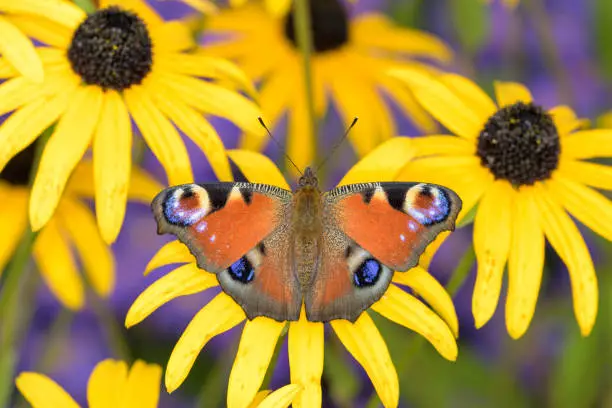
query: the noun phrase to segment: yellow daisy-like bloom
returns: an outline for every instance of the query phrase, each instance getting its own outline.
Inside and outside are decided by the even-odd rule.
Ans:
[[[250,92],[249,81],[235,65],[222,59],[189,53],[194,44],[186,27],[177,21],[165,22],[142,0],[101,0],[99,10],[88,16],[74,5],[74,12],[80,15],[69,28],[32,16],[16,23],[25,33],[47,45],[36,48],[46,72],[44,83],[38,84],[18,75],[4,60],[0,60],[0,79],[8,79],[0,85],[0,114],[15,111],[0,127],[0,170],[4,167],[10,158],[34,141],[43,130],[56,122],[56,126],[44,151],[33,187],[29,210],[32,227],[37,230],[51,220],[70,174],[90,145],[93,153],[96,212],[102,236],[109,243],[115,240],[124,219],[131,163],[132,119],[146,142],[165,169],[172,184],[192,181],[192,171],[186,148],[176,127],[181,130],[204,151],[218,177],[225,180],[232,179],[223,144],[213,128],[201,113],[209,113],[227,118],[246,130],[261,131],[257,122],[259,111],[255,104],[244,97],[213,82],[202,80],[197,77],[220,78],[241,85]]]
[[[416,179],[443,184],[455,190],[463,200],[464,209],[460,218],[475,210],[474,244],[478,265],[477,278],[473,295],[473,314],[477,328],[482,326],[493,316],[500,295],[504,266],[508,264],[508,293],[506,303],[506,323],[509,334],[514,338],[522,337],[533,317],[543,272],[545,236],[566,265],[570,275],[575,315],[583,335],[589,335],[596,319],[598,304],[597,279],[589,251],[570,215],[603,237],[612,240],[612,203],[592,188],[612,189],[612,168],[588,161],[595,157],[612,157],[612,131],[603,129],[579,130],[583,123],[568,106],[559,106],[546,111],[534,103],[528,89],[521,84],[508,82],[495,82],[496,104],[472,81],[457,75],[423,76],[397,71],[392,74],[411,82],[416,96],[426,109],[457,136],[437,135],[415,139],[412,143],[423,157],[410,162],[396,175],[397,179]]]
[[[230,375],[227,396],[227,407],[232,408],[248,407],[261,385],[279,338],[284,330],[288,329],[288,350],[292,383],[302,386],[303,390],[292,404],[296,407],[320,407],[322,399],[320,382],[323,366],[324,323],[308,321],[303,312],[299,321],[279,322],[266,317],[258,317],[245,323],[236,358]],[[390,286],[382,298],[370,308],[377,313],[422,335],[448,360],[455,360],[457,356],[456,336],[458,331],[458,323],[452,300],[442,286],[421,266],[404,273],[396,273]],[[172,241],[161,248],[148,264],[146,273],[164,265],[179,263],[184,264],[156,281],[136,299],[127,314],[125,324],[130,327],[140,322],[161,306],[177,297],[194,294],[218,286],[216,275],[199,269],[187,248],[178,241]],[[186,378],[202,348],[214,337],[242,323],[246,318],[242,308],[229,296],[221,292],[196,314],[183,333],[170,356],[165,375],[165,383],[169,393],[177,389]],[[398,377],[384,340],[372,320],[370,311],[366,311],[353,323],[346,320],[335,320],[330,323],[337,336],[357,361],[363,366],[385,407],[397,407],[399,396]],[[227,152],[250,181],[271,184],[288,189],[286,181],[274,164],[264,156],[251,151],[238,150]],[[386,160],[385,156],[375,155],[356,165],[340,184],[371,180],[378,177],[380,165]],[[416,297],[400,289],[398,285],[411,287],[431,308]],[[395,150],[395,154],[412,155],[412,148],[404,145]]]
[[[37,236],[33,248],[33,258],[43,279],[56,298],[65,306],[73,310],[81,309],[85,301],[85,288],[73,253],[75,249],[86,275],[94,290],[99,296],[106,297],[112,292],[115,282],[115,268],[113,254],[101,238],[94,216],[88,206],[82,199],[93,197],[93,171],[91,163],[85,162],[77,167],[58,205],[57,211]],[[0,175],[0,222],[2,226],[2,233],[0,237],[0,275],[10,259],[28,226],[27,211],[30,194],[27,184],[33,149],[29,148],[15,157]],[[148,203],[159,189],[160,185],[141,172],[134,170],[130,176],[131,188],[129,194],[130,199]]]
[[[443,62],[450,61],[451,51],[442,41],[422,31],[396,27],[383,14],[369,13],[350,19],[340,0],[310,0],[313,40],[312,70],[315,113],[319,119],[327,113],[329,100],[334,103],[347,127],[356,115],[361,119],[349,136],[355,150],[360,157],[367,153],[381,142],[395,135],[395,122],[383,96],[389,96],[423,131],[435,131],[435,123],[416,102],[410,91],[384,73],[390,66],[400,66],[428,72],[435,69],[409,58],[423,57]],[[219,12],[207,20],[207,32],[223,38],[205,46],[204,54],[221,56],[236,61],[254,81],[261,81],[260,100],[265,120],[272,126],[276,125],[286,112],[288,121],[287,152],[300,168],[310,165],[315,153],[315,143],[306,105],[306,90],[304,82],[302,56],[296,45],[293,12],[277,16],[268,13],[259,2],[251,2],[243,7]],[[261,151],[269,140],[264,134],[244,134],[240,148]]]
[[[88,405],[93,408],[107,408],[130,407],[153,408],[157,407],[159,398],[159,387],[162,371],[159,365],[146,363],[138,359],[129,370],[126,362],[110,359],[102,361],[96,365],[89,379],[87,389],[87,397]],[[49,377],[35,372],[21,372],[16,380],[16,385],[20,392],[33,408],[79,408],[79,406],[69,394],[59,385]]]
[[[81,18],[81,13],[72,4],[62,0],[0,0],[0,53],[14,69],[32,81],[39,83],[43,81],[44,75],[43,64],[33,44],[20,28],[23,23],[27,24],[40,19],[49,20],[66,27],[70,27]]]

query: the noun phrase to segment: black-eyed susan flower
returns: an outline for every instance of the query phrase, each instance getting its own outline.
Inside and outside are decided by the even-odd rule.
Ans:
[[[32,24],[36,21],[42,22],[51,21],[66,27],[70,27],[79,22],[82,16],[81,12],[68,2],[63,0],[25,0],[21,1],[0,1],[0,53],[5,60],[4,63],[34,82],[42,82],[44,77],[43,64],[32,42],[21,29],[22,24]]]
[[[544,263],[545,237],[566,265],[570,276],[575,315],[583,335],[589,335],[596,319],[598,304],[597,279],[589,251],[571,216],[607,239],[612,239],[612,203],[592,188],[612,189],[612,168],[588,160],[594,158],[612,156],[612,131],[603,129],[579,130],[583,123],[568,106],[558,106],[547,111],[534,102],[528,89],[519,83],[495,82],[496,104],[472,81],[457,75],[423,76],[396,71],[392,74],[412,82],[414,94],[427,110],[456,136],[438,135],[415,139],[413,143],[422,157],[407,164],[397,175],[397,179],[418,179],[448,186],[459,194],[464,204],[463,216],[475,210],[474,244],[478,265],[472,308],[476,326],[481,327],[492,317],[499,299],[504,269],[508,265],[508,292],[505,309],[507,330],[514,339],[522,336],[531,322],[539,293]]]
[[[194,45],[187,27],[176,21],[165,22],[142,0],[101,0],[99,10],[88,16],[72,5],[80,16],[69,28],[35,17],[21,20],[18,25],[25,33],[44,44],[36,48],[46,73],[42,85],[20,76],[0,60],[0,78],[7,80],[0,85],[0,114],[14,111],[0,127],[0,169],[18,152],[30,144],[45,129],[56,122],[56,127],[42,155],[30,202],[29,216],[33,229],[38,230],[51,219],[71,172],[88,148],[92,147],[97,220],[105,242],[113,242],[121,227],[125,212],[131,162],[133,120],[146,142],[165,169],[171,183],[192,181],[192,171],[186,148],[179,134],[179,128],[204,151],[219,179],[231,179],[231,173],[222,142],[202,113],[209,113],[227,118],[247,130],[260,131],[257,121],[258,109],[250,100],[213,82],[201,78],[229,80],[250,92],[249,82],[233,64],[225,60],[189,53]]]
[[[83,306],[85,299],[85,288],[74,254],[78,255],[78,259],[94,291],[101,297],[106,297],[112,292],[115,282],[115,267],[113,254],[103,240],[97,227],[95,217],[84,199],[93,197],[93,170],[90,162],[83,162],[77,166],[60,201],[56,212],[42,229],[36,238],[33,248],[33,258],[44,281],[55,297],[65,306],[73,310],[78,310]],[[30,190],[27,186],[34,148],[30,147],[13,158],[0,175],[0,223],[2,223],[2,233],[0,237],[0,274],[9,261],[28,226],[27,216],[28,202],[31,198]],[[139,171],[133,170],[130,176],[130,199],[146,202],[151,199],[159,188],[158,184]]]
[[[310,5],[313,38],[312,72],[315,115],[321,119],[326,113],[331,100],[347,125],[357,116],[361,119],[349,136],[355,150],[360,157],[395,134],[395,123],[384,96],[389,97],[424,131],[434,131],[435,123],[416,102],[411,92],[383,73],[391,66],[407,66],[416,70],[433,71],[432,67],[413,59],[423,57],[446,63],[451,57],[451,51],[442,41],[422,31],[397,27],[383,15],[376,13],[364,13],[352,19],[340,0],[311,0]],[[267,12],[258,1],[248,3],[243,7],[219,12],[207,19],[207,32],[220,40],[205,45],[204,53],[228,58],[238,62],[253,81],[261,81],[260,102],[266,121],[274,127],[286,113],[288,123],[287,154],[302,168],[310,164],[316,153],[306,102],[306,91],[301,56],[294,33],[294,11],[277,16]],[[269,140],[260,134],[244,134],[240,147],[260,151]]]
[[[230,375],[227,396],[227,406],[231,408],[247,407],[260,388],[279,339],[284,332],[288,332],[288,353],[292,383],[304,387],[292,405],[296,407],[321,407],[322,395],[320,382],[323,366],[324,324],[320,322],[309,322],[303,313],[298,321],[280,322],[261,316],[245,322],[235,361]],[[456,339],[458,324],[452,301],[441,285],[424,268],[416,267],[405,273],[396,273],[386,293],[370,308],[375,312],[424,336],[445,359],[455,360],[457,353]],[[161,306],[175,298],[201,292],[219,285],[216,275],[199,269],[186,246],[177,241],[172,241],[161,248],[148,264],[146,273],[161,266],[179,263],[184,264],[156,281],[141,293],[127,313],[125,324],[130,327],[140,322]],[[222,291],[198,312],[186,328],[170,356],[165,375],[166,389],[171,392],[178,388],[188,375],[199,353],[210,339],[240,324],[246,320],[244,310],[228,295]],[[384,340],[371,318],[370,311],[366,311],[353,323],[346,320],[332,320],[330,325],[345,347],[364,368],[385,407],[397,407],[399,395],[398,377]],[[237,150],[228,152],[230,157],[250,181],[271,184],[288,189],[286,181],[273,163],[264,156],[250,151]],[[341,183],[350,183],[371,179],[378,170],[370,159],[365,165],[357,165]],[[399,286],[407,286],[413,289],[430,307],[416,297],[402,290]],[[411,154],[411,147],[401,146],[404,156]],[[386,158],[378,156],[379,163]]]
[[[162,371],[161,367],[155,364],[149,364],[139,359],[130,367],[123,361],[108,359],[102,361],[96,365],[89,378],[87,388],[87,398],[88,406],[94,408],[140,407],[145,408],[154,408],[158,405],[161,375]],[[77,402],[58,384],[47,376],[34,372],[21,372],[16,379],[16,387],[33,408],[79,408]]]

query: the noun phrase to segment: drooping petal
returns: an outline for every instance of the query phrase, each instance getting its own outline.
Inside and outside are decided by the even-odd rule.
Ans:
[[[198,268],[196,264],[191,263],[180,267],[162,277],[149,286],[139,295],[130,308],[127,313],[125,321],[125,326],[129,328],[139,323],[160,307],[173,299],[181,296],[185,296],[197,293],[218,285],[215,275],[212,274]]]
[[[185,145],[176,129],[154,103],[149,93],[141,86],[134,86],[124,92],[124,97],[129,110],[148,145],[167,172],[169,184],[172,185],[192,182],[193,178],[189,157]]]
[[[276,165],[266,156],[260,153],[244,150],[237,149],[227,151],[228,155],[231,159],[239,168],[251,183],[259,183],[270,184],[285,189],[290,190],[288,183]]]
[[[349,170],[338,184],[338,186],[355,183],[382,181],[395,181],[396,174],[415,156],[415,151],[412,139],[403,137],[395,137],[383,143],[370,152]]]
[[[612,157],[612,129],[591,129],[589,130],[583,130],[575,132],[568,136],[562,138],[562,157],[566,158],[583,159],[601,157]]]
[[[30,15],[35,15],[55,22],[69,28],[73,28],[86,18],[86,14],[81,8],[70,2],[66,1],[51,1],[29,0],[22,0],[18,1],[3,1],[1,7],[2,11],[6,13],[12,13]]]
[[[0,234],[0,278],[8,262],[12,256],[26,229],[27,225],[27,207],[28,193],[26,189],[13,188],[0,191],[0,199],[2,204],[0,204],[0,225],[2,225],[2,234]]]
[[[161,25],[150,31],[152,41],[155,47],[155,51],[159,58],[154,59],[154,66],[153,70],[157,70],[159,65],[164,62],[177,56],[176,53],[190,50],[196,47],[195,40],[190,24],[186,24],[188,20],[186,21],[175,20],[173,21],[166,21]],[[179,55],[187,55],[185,52]]]
[[[372,309],[388,319],[396,323],[406,327],[420,334],[428,340],[444,358],[453,361],[457,358],[458,351],[456,342],[453,333],[447,324],[437,315],[415,297],[403,291],[394,285],[390,285],[385,294],[380,300],[372,305]]]
[[[588,335],[594,325],[597,314],[599,294],[596,273],[588,249],[576,226],[562,208],[560,204],[556,202],[542,189],[536,197],[543,228],[547,238],[568,268],[571,281],[574,309],[575,314],[583,336]]]
[[[541,226],[540,217],[533,196],[539,192],[532,187],[523,186],[514,199],[514,207],[511,228],[512,239],[508,262],[508,292],[506,304],[506,325],[510,336],[516,339],[522,336],[528,328],[534,313],[541,282],[544,263],[544,233]]]
[[[234,300],[224,293],[220,293],[195,315],[174,347],[166,368],[165,381],[166,387],[169,393],[177,389],[186,378],[198,355],[209,340],[237,325],[245,319],[245,315],[242,309]]]
[[[477,84],[465,77],[455,74],[442,74],[439,79],[445,84],[461,98],[461,100],[477,112],[480,118],[485,120],[496,112],[497,108],[491,99]],[[483,120],[482,126],[484,126],[484,122]]]
[[[562,159],[558,166],[557,173],[566,179],[583,184],[607,190],[612,190],[612,166],[571,159]]]
[[[503,272],[510,249],[513,214],[512,215],[514,193],[510,184],[504,181],[497,181],[489,189],[482,198],[476,214],[474,226],[474,247],[478,265],[477,276],[473,294],[472,307],[476,327],[480,328],[491,318],[497,306],[501,289]]]
[[[156,364],[148,364],[141,360],[136,360],[129,371],[127,379],[126,389],[119,408],[130,408],[134,407],[151,408],[156,408],[158,405],[160,381],[161,383],[162,368]]]
[[[16,27],[8,20],[0,15],[0,32],[3,34],[0,37],[0,52],[5,58],[11,62],[18,71],[30,80],[39,83],[43,81],[44,76],[43,65],[31,41]]]
[[[194,257],[189,250],[186,245],[177,240],[167,243],[159,249],[155,255],[151,259],[145,268],[144,275],[146,275],[153,270],[163,266],[175,263],[195,263],[196,261]]]
[[[66,111],[60,119],[54,132],[44,149],[32,189],[29,210],[30,219],[33,229],[37,230],[46,224],[53,214],[59,202],[69,176],[85,152],[91,141],[98,119],[102,103],[102,90],[94,86],[88,86],[77,89]]]
[[[295,384],[289,384],[282,387],[268,395],[260,404],[255,407],[260,408],[288,408],[297,396],[299,392],[303,389],[301,385]]]
[[[38,16],[22,14],[11,14],[7,18],[25,34],[30,37],[43,43],[64,50],[68,48],[74,33],[74,29],[57,23],[46,18]]]
[[[265,317],[259,317],[255,319],[247,321],[243,330],[236,357],[230,374],[227,395],[227,408],[246,408],[255,397],[264,379],[273,355],[279,337],[285,325]]]
[[[18,389],[24,397],[33,408],[55,408],[59,407],[66,408],[79,408],[79,406],[69,394],[60,386],[48,377],[44,375],[32,372],[21,372],[16,380],[16,385]]]
[[[59,204],[58,213],[62,224],[66,229],[72,240],[79,256],[82,262],[83,267],[93,288],[98,295],[104,297],[108,297],[114,288],[115,280],[115,267],[113,254],[110,249],[103,240],[97,227],[95,217],[86,205],[73,199],[66,198]]]
[[[85,295],[82,279],[79,275],[75,261],[73,257],[67,241],[63,236],[59,228],[57,221],[53,218],[38,235],[34,244],[33,251],[33,255],[37,265],[43,278],[50,290],[58,299],[62,304],[72,310],[78,310],[83,306]]]
[[[494,84],[496,97],[499,107],[501,108],[512,105],[518,102],[531,103],[533,98],[529,89],[520,83],[495,81]]]
[[[103,238],[109,244],[114,242],[122,226],[126,208],[131,169],[132,135],[132,128],[129,114],[121,96],[116,91],[106,91],[104,97],[100,119],[93,138],[93,156],[96,214],[99,228]]]
[[[578,129],[583,125],[584,121],[578,118],[572,108],[568,106],[564,105],[560,105],[553,108],[548,111],[554,122],[558,132],[562,137],[569,134],[574,131]]]
[[[396,272],[393,277],[393,282],[410,287],[432,307],[448,325],[456,337],[458,336],[459,326],[457,315],[451,297],[441,284],[426,270],[422,266],[417,266],[406,272]]]
[[[442,81],[430,74],[424,73],[417,70],[398,69],[389,71],[389,74],[405,82],[412,91],[417,99],[428,111],[433,116],[447,128],[459,136],[469,139],[475,139],[479,134],[487,118],[483,116],[478,110],[469,105],[468,101],[461,100],[460,96]]]
[[[435,121],[419,103],[411,91],[395,78],[390,77],[384,73],[377,78],[377,85],[400,107],[406,116],[410,118],[421,131],[425,134],[435,133],[438,129],[438,126]]]
[[[295,408],[320,407],[322,402],[321,379],[323,370],[324,338],[324,327],[322,323],[316,323],[307,321],[303,311],[298,322],[290,322],[288,337],[288,349],[290,368],[291,382],[302,386],[303,390],[297,397],[293,404]]]
[[[126,362],[110,359],[106,359],[96,365],[89,379],[87,390],[87,397],[89,408],[105,408],[120,407],[123,393],[127,384],[128,368]]]
[[[332,327],[345,347],[354,358],[361,364],[371,380],[377,393],[385,407],[397,407],[399,399],[399,387],[397,373],[390,356],[385,342],[369,315],[365,311],[354,323],[344,320],[334,320],[330,322]]]
[[[564,177],[555,176],[553,180],[546,182],[545,187],[550,193],[570,214],[588,227],[608,240],[612,240],[612,202],[602,194],[586,186]]]

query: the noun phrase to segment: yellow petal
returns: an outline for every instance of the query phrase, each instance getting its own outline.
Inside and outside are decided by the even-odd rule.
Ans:
[[[115,280],[115,271],[114,258],[110,249],[104,242],[97,227],[94,216],[86,205],[73,199],[64,199],[60,204],[58,211],[62,224],[70,235],[80,257],[81,258],[83,267],[93,288],[97,294],[103,297],[108,297],[114,288]]]
[[[497,181],[489,189],[482,198],[476,214],[474,226],[474,246],[478,267],[472,302],[472,308],[476,326],[478,328],[482,327],[492,316],[497,306],[501,289],[503,273],[510,247],[513,215],[512,214],[514,193],[510,184],[505,181]]]
[[[245,315],[242,309],[234,300],[224,293],[220,293],[195,315],[174,347],[166,368],[165,381],[166,387],[169,393],[177,389],[186,378],[198,355],[207,342],[214,337],[234,327],[245,319]]]
[[[21,372],[16,380],[16,385],[18,389],[24,397],[33,408],[55,408],[59,407],[66,408],[79,408],[79,406],[69,394],[60,386],[48,377],[44,375],[32,372]]]
[[[439,127],[434,120],[424,108],[418,102],[411,91],[395,78],[390,77],[384,74],[377,78],[378,86],[398,105],[405,115],[411,119],[417,128],[425,134],[435,133]]]
[[[156,102],[161,111],[186,135],[199,147],[206,156],[215,174],[220,181],[231,181],[232,178],[230,166],[223,142],[215,129],[202,115],[173,96],[168,94],[163,91],[153,93]]]
[[[413,296],[403,291],[396,286],[392,284],[380,300],[372,305],[372,309],[388,319],[396,323],[406,327],[420,334],[428,340],[444,358],[452,361],[456,360],[458,352],[457,346],[453,332],[445,322],[419,300]]]
[[[50,20],[69,28],[73,28],[86,18],[86,13],[79,7],[67,1],[47,0],[22,0],[18,1],[3,1],[1,8],[4,13],[15,13],[20,14],[33,15]]]
[[[164,168],[168,176],[169,185],[173,185],[192,182],[193,178],[189,157],[185,146],[177,130],[155,105],[149,93],[140,86],[130,88],[124,92],[124,98],[129,110],[143,137]]]
[[[558,174],[564,178],[572,180],[579,183],[589,185],[594,187],[608,190],[612,190],[612,166],[593,163],[579,160],[567,159],[562,158],[558,168]]]
[[[2,234],[0,234],[0,277],[2,276],[2,272],[12,256],[24,233],[27,227],[27,213],[26,209],[28,197],[28,193],[26,189],[10,188],[0,193],[0,225],[2,225]]]
[[[265,3],[267,8],[270,13],[276,16],[283,16],[289,9],[291,3],[290,0],[266,0]]]
[[[394,181],[397,174],[415,155],[415,150],[412,143],[412,139],[404,137],[395,137],[383,143],[369,153],[353,166],[346,174],[338,184],[338,186],[356,183],[380,181]]]
[[[32,81],[39,83],[43,81],[44,73],[42,64],[31,41],[18,29],[8,20],[0,16],[0,31],[2,34],[0,37],[0,52],[5,58],[11,62],[18,71]]]
[[[26,35],[45,44],[65,50],[68,48],[74,33],[74,28],[67,27],[43,17],[39,16],[21,14],[11,14],[8,18],[11,22],[21,30]]]
[[[127,384],[128,368],[126,362],[110,359],[106,359],[96,365],[89,379],[87,390],[87,397],[89,408],[107,408],[120,406],[123,393]]]
[[[455,336],[458,337],[459,325],[457,315],[451,297],[441,284],[426,270],[419,266],[417,266],[406,272],[396,272],[393,277],[393,282],[410,287],[412,289],[430,305],[433,310],[437,312],[450,328]]]
[[[576,115],[574,111],[568,106],[564,105],[560,105],[553,108],[548,111],[552,118],[559,134],[563,136],[568,135],[572,132],[580,128],[583,124],[583,120],[579,119]]]
[[[196,47],[193,35],[195,28],[191,28],[188,23],[189,19],[186,18],[184,21],[178,20],[165,22],[153,30],[150,30],[152,41],[155,47],[156,56],[152,70],[157,70],[162,63],[174,57],[182,51],[190,51]],[[187,55],[182,52],[181,55]]]
[[[460,96],[440,79],[433,76],[416,70],[399,69],[389,71],[389,74],[405,82],[412,91],[417,100],[424,106],[426,110],[447,128],[459,136],[470,139],[474,139],[478,136],[488,118],[482,115],[479,110],[469,105],[470,100],[462,100]]]
[[[153,270],[163,266],[175,263],[195,263],[196,261],[194,257],[189,250],[186,245],[177,240],[166,243],[150,260],[145,268],[144,275],[146,275]]]
[[[102,92],[100,88],[93,86],[87,86],[79,89],[74,95],[66,111],[59,121],[53,134],[44,149],[32,190],[29,211],[32,228],[36,231],[46,224],[53,214],[58,204],[70,174],[85,152],[91,140],[98,118],[102,102]]]
[[[532,96],[528,88],[521,84],[520,83],[495,81],[494,84],[495,92],[498,105],[501,108],[514,104],[518,102],[528,103],[532,103]]]
[[[183,97],[183,102],[205,113],[214,115],[228,119],[246,132],[261,133],[264,131],[256,119],[262,115],[260,110],[254,103],[238,93],[234,91],[226,89],[218,85],[194,78],[176,74],[160,74],[160,81],[167,87]]]
[[[267,396],[257,407],[260,408],[285,408],[289,407],[303,387],[297,384],[289,384],[282,387]]]
[[[324,325],[321,323],[315,323],[307,321],[303,309],[300,318],[297,322],[290,322],[288,337],[288,350],[290,369],[291,382],[302,386],[303,390],[292,403],[295,408],[305,408],[321,406],[322,400],[321,384],[320,383],[323,370],[324,340]]]
[[[55,219],[52,219],[39,233],[34,244],[33,252],[34,258],[43,278],[50,290],[58,299],[62,304],[72,310],[78,310],[83,306],[85,294],[82,280],[78,273],[77,268],[70,249],[66,240],[59,229],[59,225]]]
[[[441,81],[446,84],[449,88],[457,94],[461,99],[465,103],[478,113],[480,118],[487,118],[493,115],[497,110],[497,108],[489,96],[475,83],[465,77],[455,74],[444,74],[440,76]]]
[[[246,408],[255,397],[264,379],[273,355],[279,337],[285,325],[265,317],[258,317],[253,320],[247,321],[243,330],[236,357],[230,374],[227,395],[227,407],[232,408]]]
[[[156,364],[148,364],[141,360],[136,360],[129,371],[125,392],[119,408],[130,408],[134,407],[151,408],[155,408],[158,406],[159,394],[159,390],[162,372],[162,368]]]
[[[427,136],[412,138],[412,143],[415,150],[415,154],[419,156],[434,156],[438,155],[459,156],[472,156],[475,154],[476,148],[475,144],[470,141],[455,136],[439,135],[429,135]]]
[[[372,48],[396,52],[402,52],[412,56],[416,56],[434,58],[442,62],[449,62],[452,57],[452,50],[442,41],[438,38],[423,31],[403,27],[395,26],[390,19],[381,13],[370,12],[357,17],[353,21],[351,25],[351,40],[355,42],[358,46],[366,48]]]
[[[385,407],[397,407],[399,398],[399,389],[397,373],[390,356],[385,342],[369,315],[365,311],[354,323],[344,320],[334,320],[330,322],[332,327],[350,354],[361,364],[371,380],[376,391]]]
[[[575,314],[583,336],[587,336],[591,331],[596,319],[599,293],[596,274],[588,249],[575,225],[558,203],[557,203],[542,189],[536,197],[544,231],[550,243],[566,265],[570,276]]]
[[[41,133],[57,120],[57,119],[65,110],[69,100],[63,95],[58,95],[57,97],[49,99],[41,99],[31,103],[18,110],[9,117],[4,122],[0,127],[0,168],[3,168],[11,158],[31,144]]]
[[[93,140],[93,157],[96,211],[99,229],[106,243],[113,243],[117,237],[122,226],[125,214],[131,169],[132,129],[130,118],[126,107],[120,95],[114,91],[106,91],[104,95],[104,100],[101,111],[100,118]]]
[[[139,323],[160,307],[172,300],[178,297],[198,293],[210,288],[218,285],[215,275],[200,269],[194,264],[188,264],[177,268],[159,279],[145,289],[137,298],[131,306],[127,313],[125,320],[125,326],[129,328]]]
[[[612,240],[612,202],[603,195],[588,187],[564,177],[555,176],[553,180],[546,183],[545,187],[568,212],[586,226],[608,240]]]
[[[562,158],[568,158],[582,159],[600,157],[612,157],[612,129],[592,129],[590,130],[584,130],[576,132],[562,139]]]
[[[278,168],[269,158],[262,154],[245,150],[237,150],[228,150],[228,154],[231,159],[239,168],[246,177],[252,183],[261,183],[274,185],[284,189],[290,190],[288,183]]]
[[[534,313],[540,287],[544,262],[544,233],[541,226],[540,217],[533,196],[539,192],[532,187],[523,186],[514,199],[514,211],[511,226],[512,239],[508,262],[508,292],[506,304],[506,325],[510,336],[516,339],[522,336],[528,328]]]
[[[205,0],[182,0],[183,2],[199,12],[205,14],[211,14],[217,12],[218,10],[217,6],[213,3]]]

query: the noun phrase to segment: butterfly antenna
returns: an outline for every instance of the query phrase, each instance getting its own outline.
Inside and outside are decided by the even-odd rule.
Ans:
[[[275,139],[261,117],[258,117],[258,120],[261,125],[266,131],[269,137],[270,137],[283,153],[284,155],[297,171],[303,177],[303,173],[300,169],[291,158],[285,151],[284,147]]]
[[[358,120],[358,117],[354,117],[354,118],[350,125],[349,125],[341,139],[334,145],[330,151],[330,153],[318,164],[316,168],[315,173],[322,167],[326,164],[329,159],[333,156],[336,151],[342,144],[348,136],[352,128],[354,127]]]

